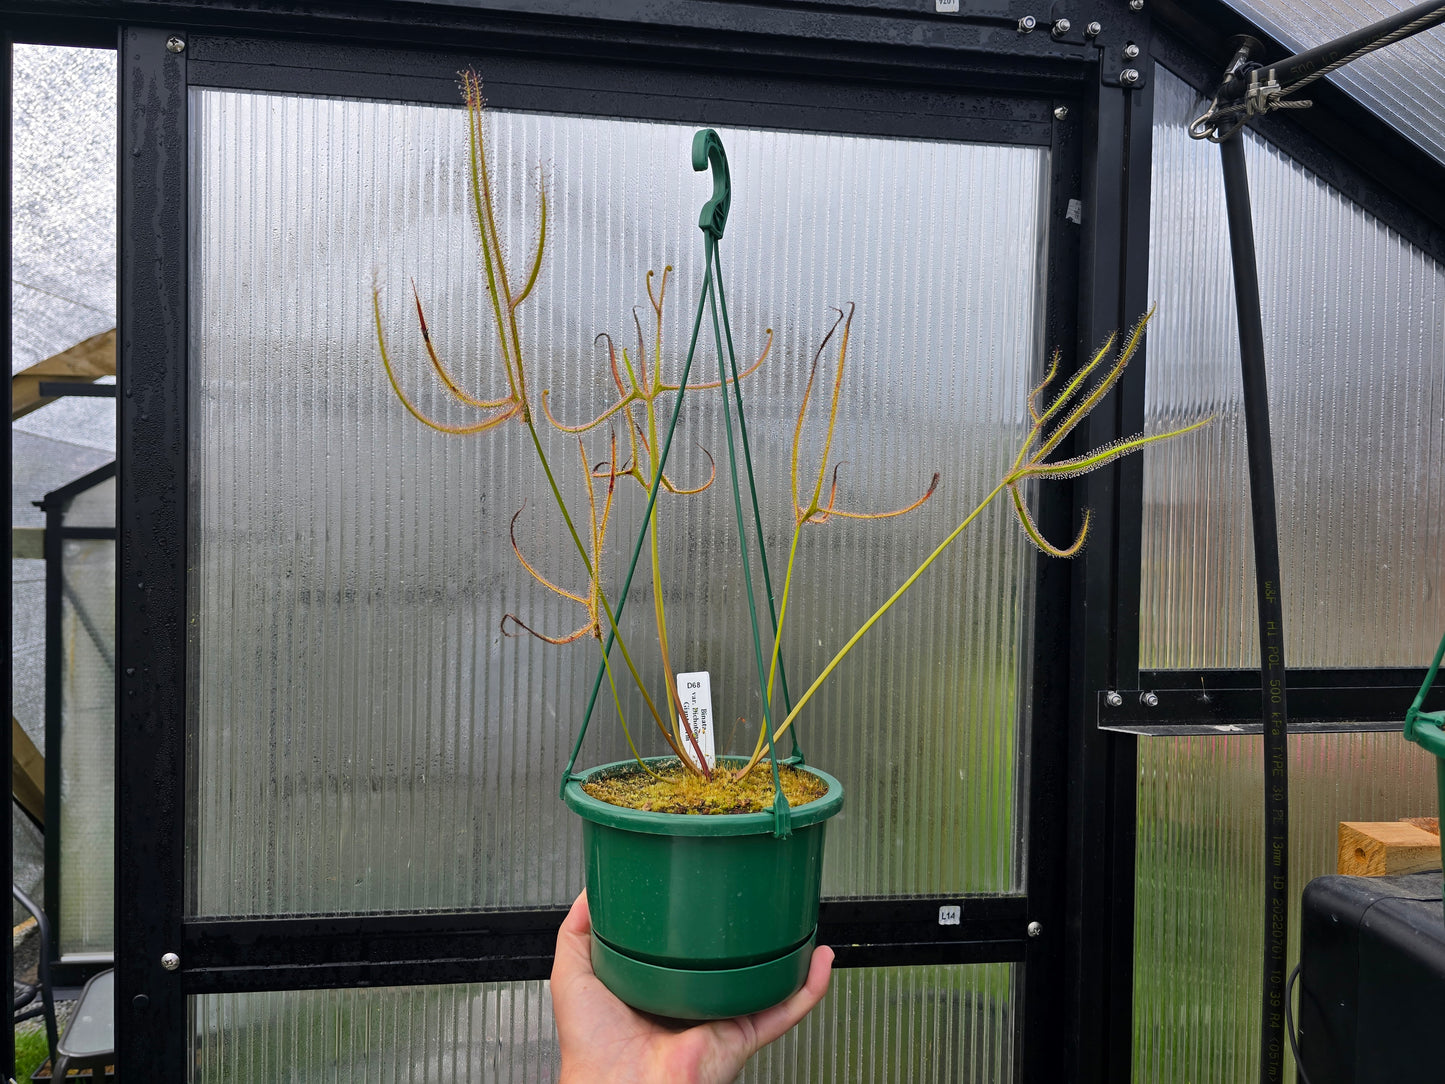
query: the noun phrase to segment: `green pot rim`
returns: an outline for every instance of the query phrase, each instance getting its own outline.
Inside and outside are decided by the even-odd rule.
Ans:
[[[563,796],[568,807],[588,821],[608,827],[655,835],[722,837],[771,834],[774,828],[773,812],[731,814],[677,814],[633,810],[600,801],[584,792],[581,784],[599,774],[636,765],[636,761],[629,759],[595,767],[567,782]],[[825,821],[840,811],[843,801],[843,786],[836,778],[812,766],[800,764],[793,766],[826,781],[828,789],[822,797],[791,809],[791,825],[794,830]],[[651,757],[644,760],[651,764],[676,759],[671,757]],[[743,763],[742,757],[726,757],[719,760]]]

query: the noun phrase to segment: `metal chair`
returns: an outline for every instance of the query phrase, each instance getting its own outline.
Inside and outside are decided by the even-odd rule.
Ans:
[[[51,1080],[64,1080],[69,1071],[91,1069],[93,1081],[101,1079],[106,1069],[114,1063],[114,969],[108,969],[90,977],[75,1004],[63,1034],[58,1037],[48,957],[50,943],[49,924],[41,908],[17,886],[12,885],[13,897],[36,918],[42,940],[37,973],[38,987],[16,982],[13,1017],[15,1023],[44,1013],[52,1065]],[[32,1004],[38,994],[41,999],[40,1006]]]
[[[17,885],[12,885],[12,896],[37,920],[40,948],[37,975],[37,986],[15,981],[11,1015],[15,1024],[44,1014],[48,1047],[53,1057],[58,1045],[56,1020],[48,960],[50,941],[49,923],[42,909]],[[41,1003],[36,1004],[37,995]]]

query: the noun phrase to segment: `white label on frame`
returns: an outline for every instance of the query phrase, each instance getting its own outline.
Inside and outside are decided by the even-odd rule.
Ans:
[[[961,921],[961,905],[945,905],[939,907],[939,925],[959,925]]]
[[[959,0],[936,0],[936,13],[958,13],[960,8],[959,5]]]
[[[676,676],[677,690],[687,721],[709,770],[715,767],[715,748],[712,704],[709,671],[681,673]],[[693,764],[697,766],[697,756],[684,730],[683,752]]]

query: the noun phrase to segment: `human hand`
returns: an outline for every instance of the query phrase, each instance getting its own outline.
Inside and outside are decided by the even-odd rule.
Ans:
[[[699,1023],[693,1026],[669,1025],[624,1005],[594,974],[590,957],[590,917],[584,891],[574,902],[559,931],[550,987],[561,1050],[561,1084],[730,1084],[751,1055],[792,1029],[827,993],[834,954],[828,946],[815,948],[804,986],[781,1004],[749,1016]]]

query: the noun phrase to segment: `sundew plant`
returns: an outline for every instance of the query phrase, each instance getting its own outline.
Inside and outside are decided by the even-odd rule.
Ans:
[[[523,267],[511,268],[497,226],[480,78],[472,71],[462,76],[468,129],[468,188],[505,390],[490,399],[461,388],[433,344],[419,289],[412,285],[419,334],[434,377],[452,398],[477,414],[471,423],[449,424],[427,415],[409,395],[387,344],[378,287],[373,287],[373,312],[380,358],[395,396],[418,421],[446,435],[471,436],[499,430],[509,421],[523,426],[586,574],[586,587],[574,590],[558,584],[525,553],[514,532],[523,507],[511,519],[511,544],[517,559],[537,583],[580,608],[582,621],[575,629],[549,634],[510,611],[501,620],[506,635],[530,635],[557,646],[588,638],[597,644],[615,709],[632,755],[647,773],[657,775],[641,756],[626,718],[607,641],[614,639],[624,668],[668,750],[690,772],[725,782],[744,779],[768,752],[767,723],[763,723],[751,756],[738,768],[710,767],[679,699],[670,654],[658,537],[665,518],[650,501],[645,525],[652,582],[653,619],[665,686],[661,709],[646,685],[602,585],[617,490],[629,480],[677,499],[694,499],[708,490],[717,476],[712,454],[706,479],[687,481],[670,477],[664,469],[663,415],[687,392],[740,384],[770,360],[772,330],[755,362],[734,376],[709,383],[669,382],[663,331],[671,265],[645,275],[650,314],[646,325],[634,309],[635,348],[619,346],[606,331],[598,335],[617,400],[592,418],[570,419],[545,389],[533,391],[519,323],[523,305],[533,299],[550,240],[546,187],[539,184],[539,214],[534,245]],[[1061,360],[1056,350],[1044,379],[1027,397],[1031,425],[1013,463],[997,484],[845,642],[773,729],[773,743],[785,735],[818,689],[860,640],[996,498],[1006,492],[1023,531],[1043,553],[1064,559],[1080,552],[1089,536],[1089,512],[1071,543],[1056,546],[1044,537],[1032,517],[1023,487],[1032,480],[1065,480],[1087,473],[1140,449],[1209,424],[1209,419],[1168,432],[1136,436],[1065,458],[1051,458],[1118,382],[1143,340],[1151,309],[1115,348],[1116,336],[1109,338],[1077,372],[1053,391]],[[773,704],[784,627],[803,531],[836,520],[876,520],[900,517],[928,502],[940,482],[936,472],[921,495],[892,510],[870,512],[839,507],[838,464],[832,461],[854,306],[842,307],[815,351],[794,427],[789,468],[793,526],[763,695],[765,705]],[[587,510],[581,521],[568,506],[538,428],[539,413],[545,426],[576,441],[575,457],[567,456],[584,481]],[[804,464],[801,450],[811,426],[822,426],[821,454],[814,468]],[[831,389],[820,388],[828,364],[832,370]]]

